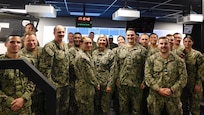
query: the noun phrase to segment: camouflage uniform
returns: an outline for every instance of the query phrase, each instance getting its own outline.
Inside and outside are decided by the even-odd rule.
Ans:
[[[74,46],[69,49],[70,65],[69,69],[70,83],[70,100],[69,104],[72,106],[69,106],[69,115],[75,115],[76,111],[77,111],[77,107],[75,97],[74,95],[75,85],[76,76],[74,70],[74,62],[76,55],[76,54],[79,50],[79,48],[75,46]]]
[[[183,52],[185,48],[185,47],[181,45],[177,48],[173,47],[172,50],[172,51],[176,50],[180,52]]]
[[[96,91],[95,98],[95,111],[97,115],[101,114],[102,115],[109,115],[110,113],[110,104],[111,100],[112,92],[107,93],[106,91],[106,87],[108,86],[112,88],[114,84],[115,83],[111,82],[111,79],[113,79],[114,70],[114,66],[113,61],[114,63],[114,57],[113,52],[109,49],[106,48],[104,51],[99,51],[98,49],[93,52],[92,55],[94,63],[94,67],[96,68],[96,77],[100,84],[101,89],[98,91]]]
[[[45,104],[44,99],[45,99],[44,95],[46,95],[37,87],[36,87],[31,97],[32,101],[32,107],[31,105],[32,111],[32,115],[45,115],[45,107],[44,109]],[[25,47],[20,50],[21,55],[26,56],[24,57],[30,58],[34,60],[34,64],[37,69],[39,68],[39,59],[42,52],[42,47],[37,47],[35,50],[31,51],[27,50]]]
[[[179,48],[174,48],[173,47],[172,52],[176,54],[183,59],[185,54],[183,53],[184,49],[184,47],[182,46],[177,47]]]
[[[91,55],[92,53],[96,48],[97,50],[97,44],[94,40],[92,43],[92,48],[90,52],[91,52]]]
[[[182,89],[186,85],[187,81],[187,76],[186,67],[184,61],[180,59],[176,54],[170,53],[170,54],[167,59],[162,58],[159,53],[157,53],[147,58],[145,66],[145,82],[148,87],[150,87],[149,94],[147,100],[148,106],[148,110],[151,115],[160,115],[162,110],[166,108],[167,113],[170,115],[181,115],[183,114],[181,101],[180,100]],[[166,97],[162,96],[157,92],[160,88],[169,88],[173,91],[171,95]]]
[[[79,51],[76,56],[75,61],[74,69],[76,74],[75,89],[75,98],[77,103],[78,109],[76,115],[93,115],[94,113],[94,101],[95,89],[98,84],[99,84],[97,80],[95,74],[96,76],[94,65],[94,63],[89,53],[82,51],[84,50],[79,50]]]
[[[118,92],[118,88],[116,86],[116,82],[115,84],[116,80],[115,82],[116,78],[116,76],[113,80],[113,82],[115,85],[114,84],[112,88],[113,94],[112,98],[113,104],[113,108],[116,115],[119,115],[120,111],[119,113],[119,105]],[[118,47],[112,49],[112,51],[115,58],[116,53],[117,55],[117,50],[118,50],[120,46]],[[116,68],[115,66],[114,68]]]
[[[0,82],[0,104],[1,102],[0,109],[0,115],[31,115],[31,106],[32,102],[31,100],[31,96],[34,90],[34,84],[30,81],[28,79],[19,69],[6,69],[4,70],[0,70],[0,77],[1,75]],[[21,109],[15,112],[11,110],[11,103],[14,99],[18,98],[21,97],[25,99],[26,101]],[[7,59],[9,58],[5,55],[1,55],[0,59]],[[26,57],[20,56],[19,59],[27,59]]]
[[[159,52],[159,51],[158,47],[150,47],[149,46],[148,51],[147,57],[149,57],[154,54],[158,52]]]
[[[145,60],[147,52],[147,50],[143,47],[137,43],[131,48],[128,47],[128,45],[124,45],[118,48],[117,52],[115,56],[116,60],[116,65],[117,63],[116,70],[117,82],[119,85],[118,84],[119,97],[120,111],[120,115],[141,115],[140,107],[141,105],[143,91],[142,90],[140,87],[143,81],[143,73]]]
[[[42,47],[37,47],[36,50],[32,51],[27,50],[25,47],[20,50],[20,55],[24,56],[28,58],[32,58],[33,61],[34,59],[34,64],[37,69],[39,65],[39,59],[42,52]]]
[[[57,115],[66,115],[68,114],[69,98],[69,87],[68,89],[69,81],[69,76],[68,74],[69,64],[68,47],[66,43],[61,43],[64,45],[59,45],[57,42],[53,40],[45,45],[42,50],[42,54],[40,59],[39,70],[47,77],[50,82],[54,84],[57,88],[57,96],[56,94],[57,100]]]
[[[185,53],[185,57],[184,57],[186,65],[188,76],[187,80],[187,84],[185,88],[183,89],[182,98],[181,98],[183,106],[184,115],[190,115],[190,112],[193,115],[200,115],[200,103],[202,99],[202,90],[203,92],[202,86],[202,82],[201,78],[202,76],[198,74],[198,70],[201,69],[202,69],[203,72],[203,68],[201,68],[202,63],[203,65],[204,59],[203,61],[203,56],[200,52],[193,49],[190,49],[192,50],[188,53]],[[197,85],[201,87],[201,92],[200,92],[196,94],[194,91],[195,85]]]

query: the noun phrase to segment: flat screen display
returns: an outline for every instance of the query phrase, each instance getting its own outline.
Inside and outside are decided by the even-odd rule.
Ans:
[[[87,27],[91,28],[92,26],[92,22],[91,17],[85,16],[80,16],[76,18],[76,27]]]
[[[155,20],[155,18],[153,17],[141,17],[132,21],[127,21],[127,27],[125,28],[133,28],[137,31],[135,32],[142,33],[152,33],[154,28]]]

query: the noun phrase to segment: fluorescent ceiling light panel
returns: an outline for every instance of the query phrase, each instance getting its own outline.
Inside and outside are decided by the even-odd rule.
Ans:
[[[25,8],[27,12],[28,13],[37,17],[45,17],[52,18],[56,18],[56,11],[54,7],[50,5],[25,5]]]
[[[2,11],[3,12],[7,12],[20,13],[26,13],[26,10],[24,9],[10,9],[2,8],[1,7],[0,12]]]
[[[129,21],[130,19],[130,21],[135,19],[140,18],[140,11],[135,10],[133,9],[123,8],[119,8],[116,12],[112,14],[112,20],[125,21]]]
[[[177,18],[177,23],[180,24],[190,24],[199,22],[203,22],[203,14],[190,14],[186,16],[184,16]]]
[[[102,14],[98,13],[85,13],[85,16],[100,16]],[[70,12],[70,15],[81,16],[83,16],[83,12]]]

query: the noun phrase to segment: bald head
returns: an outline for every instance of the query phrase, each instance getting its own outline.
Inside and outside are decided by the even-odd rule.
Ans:
[[[53,39],[59,43],[61,43],[64,37],[65,33],[65,28],[61,25],[57,25],[56,27],[55,25],[54,32],[55,39]]]

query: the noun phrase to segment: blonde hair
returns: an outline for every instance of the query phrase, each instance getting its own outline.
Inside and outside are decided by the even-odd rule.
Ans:
[[[98,42],[100,38],[104,37],[106,40],[106,44],[107,42],[106,47],[107,48],[109,48],[109,42],[107,36],[105,34],[101,34],[98,36],[97,43],[97,48],[98,46]]]

